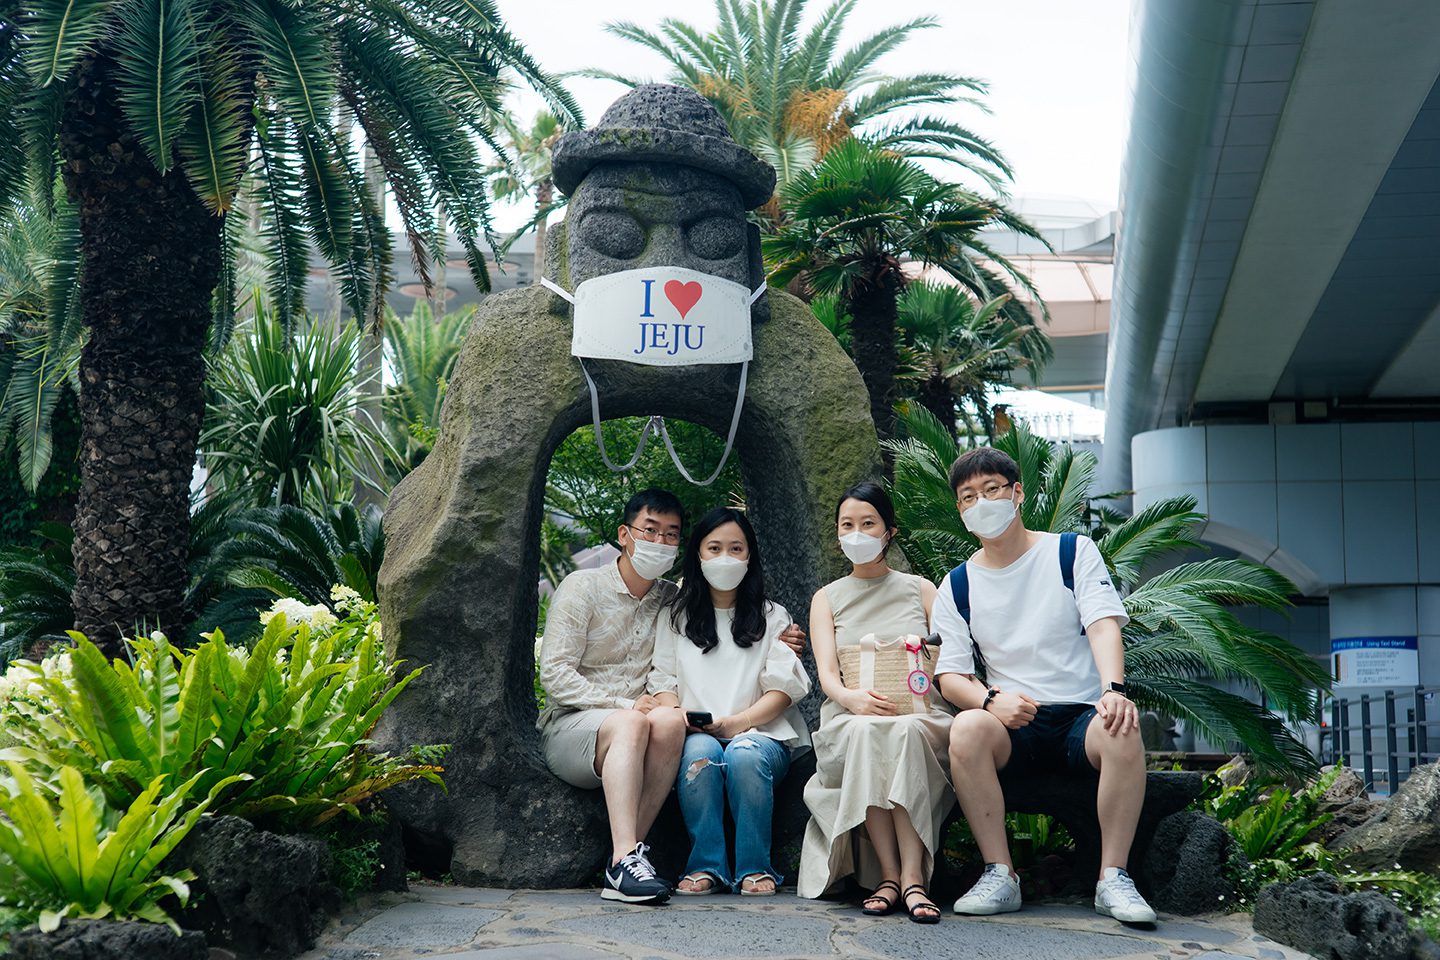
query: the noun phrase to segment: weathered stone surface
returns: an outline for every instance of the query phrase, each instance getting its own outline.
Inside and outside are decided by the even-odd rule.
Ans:
[[[387,792],[387,801],[408,828],[408,842],[444,854],[457,881],[516,887],[555,887],[590,882],[602,866],[609,844],[600,792],[574,790],[549,774],[540,755],[532,688],[539,527],[549,458],[564,438],[591,419],[580,367],[570,355],[570,311],[562,299],[538,286],[487,298],[471,327],[449,385],[436,445],[426,461],[397,487],[386,510],[387,549],[379,590],[388,651],[412,665],[430,665],[386,715],[376,736],[388,748],[439,742],[455,745],[446,763],[448,794],[426,784]],[[879,451],[864,385],[850,359],[802,302],[773,291],[757,302],[754,347],[745,406],[736,441],[749,509],[764,549],[767,579],[774,597],[798,615],[820,585],[844,572],[843,558],[833,546],[833,503],[846,486],[879,473]],[[587,278],[645,266],[682,265],[756,286],[761,282],[757,235],[743,224],[744,209],[758,193],[742,171],[713,169],[685,155],[639,150],[608,155],[576,174],[568,217],[549,237],[547,274],[570,290]],[[726,433],[738,385],[738,366],[656,367],[614,362],[586,363],[597,383],[605,417],[663,414]],[[686,94],[667,93],[694,136],[719,136],[709,115]],[[647,122],[657,102],[647,91],[632,114]],[[652,837],[657,847],[686,844],[683,833]],[[699,224],[691,222],[699,201],[714,213]]]
[[[1410,956],[1411,940],[1404,914],[1383,895],[1373,892],[1347,894],[1335,877],[1321,873],[1286,884],[1274,884],[1261,891],[1254,914],[1254,925],[1257,932],[1316,956],[1338,960],[1405,960]]]
[[[1330,819],[1313,830],[1306,836],[1306,842],[1317,842],[1327,847],[1333,846],[1339,837],[1367,822],[1383,808],[1383,801],[1370,799],[1360,777],[1347,767],[1341,767],[1336,779],[1321,797],[1316,808],[1317,815],[1329,815]],[[1322,776],[1332,771],[1333,767],[1324,767],[1321,772]]]
[[[1345,850],[1346,864],[1356,869],[1382,869],[1398,864],[1405,869],[1428,872],[1440,871],[1440,763],[1433,763],[1414,769],[1398,790],[1369,821],[1339,837],[1336,845]]]
[[[183,931],[179,937],[165,926],[151,923],[98,920],[65,921],[53,933],[43,933],[34,927],[13,934],[11,942],[10,960],[172,960],[207,960],[209,953],[204,935],[196,931]]]
[[[202,820],[171,857],[171,862],[194,870],[196,878],[192,883],[192,905],[181,918],[184,925],[202,930],[213,942],[232,945],[246,953],[289,956],[312,946],[325,921],[325,911],[338,909],[341,895],[330,881],[331,860],[325,844],[314,838],[267,833],[238,817],[226,816]]]
[[[767,202],[773,191],[776,179],[774,169],[734,141],[723,119],[707,99],[687,89],[665,84],[640,85],[610,106],[593,129],[565,134],[555,146],[552,169],[556,187],[570,195],[598,163],[653,162],[687,166],[719,174],[738,185],[748,209]]]
[[[1217,820],[1198,812],[1184,811],[1170,815],[1160,822],[1141,860],[1140,880],[1150,892],[1150,902],[1157,910],[1190,916],[1228,909],[1235,901],[1235,887],[1226,876],[1226,865],[1234,858],[1243,858],[1234,839]]]

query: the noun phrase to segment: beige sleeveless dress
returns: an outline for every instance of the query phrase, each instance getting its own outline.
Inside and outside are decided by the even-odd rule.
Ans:
[[[811,815],[804,838],[797,888],[799,897],[816,898],[853,872],[863,887],[871,890],[883,879],[864,825],[867,807],[905,808],[926,849],[924,876],[931,876],[942,823],[956,799],[947,775],[949,730],[953,714],[936,705],[926,714],[886,717],[852,715],[828,698],[822,706],[820,725],[812,740],[818,766],[803,794]],[[850,576],[824,587],[834,617],[836,647],[856,644],[870,632],[880,637],[929,633],[920,577],[892,570],[883,577],[866,580]]]

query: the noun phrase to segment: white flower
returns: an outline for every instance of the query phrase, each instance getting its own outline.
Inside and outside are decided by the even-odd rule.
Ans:
[[[260,615],[261,623],[268,624],[276,614],[283,614],[289,624],[307,624],[313,627],[333,626],[338,621],[333,613],[323,605],[308,605],[294,598],[280,598],[273,603],[270,609]]]
[[[331,599],[336,609],[342,612],[349,612],[364,602],[358,592],[348,586],[337,584],[332,586],[330,593]]]

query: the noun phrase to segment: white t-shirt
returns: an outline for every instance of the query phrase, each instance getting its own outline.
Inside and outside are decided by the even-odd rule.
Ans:
[[[781,691],[791,698],[791,706],[774,719],[749,731],[766,735],[795,749],[809,744],[808,728],[795,705],[808,693],[811,684],[798,656],[778,638],[791,622],[788,612],[779,604],[767,603],[764,638],[743,649],[733,641],[734,610],[715,609],[718,644],[708,652],[704,652],[682,632],[673,626],[669,610],[661,612],[657,624],[654,657],[648,687],[649,693],[676,692],[683,710],[710,712],[715,718],[737,714],[754,705],[765,692]]]
[[[1079,703],[1096,701],[1100,695],[1100,678],[1090,645],[1080,629],[1106,617],[1116,617],[1122,626],[1129,621],[1098,548],[1088,537],[1077,536],[1074,569],[1074,594],[1064,586],[1059,559],[1060,534],[1042,533],[1038,542],[1009,566],[997,570],[968,563],[970,624],[959,616],[948,577],[940,582],[931,623],[943,639],[935,673],[976,673],[971,645],[972,635],[984,658],[989,682],[1005,692],[1024,693],[1040,703]]]

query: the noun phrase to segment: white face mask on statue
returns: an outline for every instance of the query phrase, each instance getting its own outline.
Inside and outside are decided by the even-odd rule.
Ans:
[[[632,565],[638,575],[647,580],[657,580],[673,567],[678,551],[678,546],[652,542],[632,537],[631,542],[632,550],[628,555]]]
[[[729,591],[737,588],[748,572],[748,561],[728,556],[720,556],[701,561],[700,565],[702,574],[711,587],[720,591]]]
[[[1004,533],[1015,519],[1017,510],[1013,497],[1006,499],[989,500],[982,498],[963,512],[962,519],[967,529],[981,539],[993,539]]]
[[[855,532],[839,537],[839,543],[843,553],[853,564],[862,564],[871,562],[880,556],[885,546],[885,540],[860,532]]]

